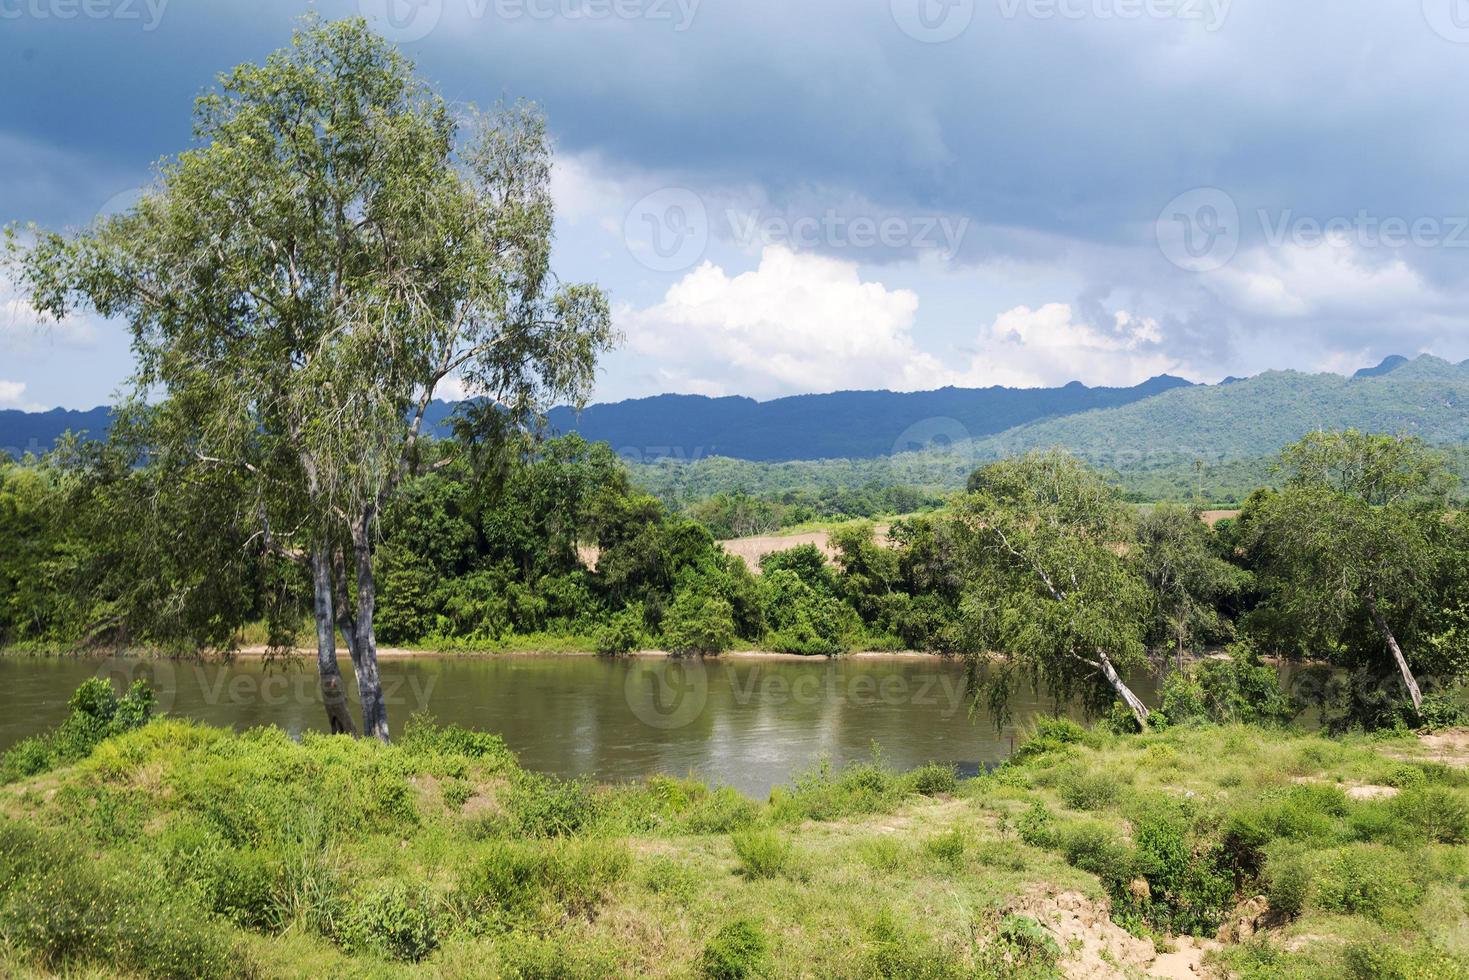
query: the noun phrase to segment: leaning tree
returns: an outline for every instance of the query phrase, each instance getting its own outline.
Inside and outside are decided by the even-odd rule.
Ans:
[[[1300,634],[1337,642],[1360,622],[1376,635],[1378,654],[1398,673],[1416,714],[1422,716],[1423,695],[1414,668],[1415,655],[1400,640],[1416,606],[1433,606],[1433,575],[1447,523],[1447,494],[1454,480],[1442,456],[1414,438],[1345,431],[1312,433],[1284,451],[1281,462],[1284,484],[1280,491],[1263,499],[1251,541],[1272,587],[1276,609]]]
[[[965,646],[974,654],[997,657],[988,688],[991,706],[1000,721],[1016,676],[1028,676],[1036,686],[1064,699],[1079,698],[1094,708],[1120,698],[1141,727],[1147,727],[1150,711],[1122,676],[1147,664],[1144,635],[1150,603],[1147,586],[1125,555],[1132,533],[1131,514],[1115,489],[1075,457],[1055,449],[991,463],[974,474],[955,514],[963,545],[965,580],[960,605]]]
[[[322,690],[333,732],[352,728],[337,664],[335,633],[340,631],[356,670],[364,735],[387,739],[389,731],[376,656],[374,545],[379,514],[404,478],[435,459],[424,433],[426,412],[447,379],[481,396],[466,423],[471,434],[488,438],[532,426],[557,399],[582,404],[593,382],[596,358],[614,340],[606,299],[595,286],[559,283],[549,269],[554,209],[549,191],[551,148],[542,119],[532,107],[455,111],[416,76],[413,65],[359,20],[327,23],[311,19],[296,32],[291,47],[222,75],[217,89],[197,100],[194,147],[160,165],[155,184],[131,210],[69,235],[32,230],[11,240],[13,266],[36,309],[60,319],[81,305],[130,325],[137,362],[134,387],[161,400],[150,453],[198,466],[234,468],[247,476],[263,541],[310,568]]]

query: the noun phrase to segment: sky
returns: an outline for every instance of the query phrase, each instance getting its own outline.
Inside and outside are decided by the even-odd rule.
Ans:
[[[526,98],[541,104],[555,138],[556,274],[604,287],[625,342],[600,368],[596,401],[672,392],[768,397],[846,389],[1133,384],[1163,372],[1205,382],[1277,368],[1348,373],[1392,353],[1469,359],[1469,0],[326,0],[312,5],[261,0],[0,0],[0,211],[0,224],[74,228],[129,205],[160,161],[190,146],[192,102],[226,68],[283,46],[302,13],[368,17],[454,105]],[[126,328],[85,314],[50,324],[0,278],[0,408],[85,408],[110,401],[132,370]]]

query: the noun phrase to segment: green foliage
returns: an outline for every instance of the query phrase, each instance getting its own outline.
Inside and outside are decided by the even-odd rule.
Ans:
[[[395,882],[370,894],[352,907],[341,928],[341,942],[349,951],[372,952],[387,958],[407,962],[418,962],[432,953],[440,945],[442,926],[440,908],[426,887]]]
[[[758,925],[751,920],[740,919],[725,925],[705,944],[700,961],[700,975],[709,980],[745,980],[763,975],[767,956],[767,943]]]
[[[665,617],[663,624],[663,636],[669,652],[679,656],[696,655],[712,655],[724,652],[734,643],[735,629],[732,605],[723,598],[686,589],[676,596]]]
[[[122,697],[118,697],[111,683],[101,678],[93,678],[84,682],[69,700],[70,715],[63,724],[51,733],[23,740],[0,757],[0,783],[8,783],[55,768],[88,756],[97,744],[109,736],[146,725],[157,699],[150,686],[143,680],[135,681]]]
[[[731,835],[731,843],[740,865],[740,871],[745,877],[754,879],[779,877],[791,872],[794,852],[791,840],[772,828],[753,827],[738,831]]]
[[[630,653],[641,648],[646,640],[645,611],[642,603],[634,603],[610,617],[604,625],[598,629],[595,635],[596,652],[603,655],[618,655]]]
[[[1051,933],[1037,921],[1027,916],[1007,915],[1000,921],[995,935],[982,949],[980,959],[990,972],[1001,977],[1050,977],[1059,975],[1058,966],[1062,951]]]
[[[1243,642],[1230,645],[1225,658],[1208,658],[1181,670],[1170,673],[1163,687],[1162,709],[1171,723],[1201,723],[1286,724],[1299,713],[1299,707],[1281,687],[1277,670],[1261,662],[1253,644]]]

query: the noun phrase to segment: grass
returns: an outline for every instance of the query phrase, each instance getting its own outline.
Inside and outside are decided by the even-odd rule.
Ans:
[[[1338,739],[1245,727],[1179,729],[1129,738],[1065,725],[1044,725],[1018,762],[967,782],[939,765],[900,775],[875,760],[838,771],[821,767],[761,802],[691,780],[660,778],[614,789],[527,773],[496,737],[415,720],[393,746],[307,734],[298,742],[271,728],[238,734],[167,718],[105,738],[85,758],[20,778],[0,789],[0,975],[298,977],[337,975],[454,977],[1053,976],[1073,950],[1035,903],[1067,891],[1111,909],[1111,920],[1141,936],[1212,932],[1241,899],[1267,895],[1271,914],[1263,935],[1214,955],[1239,976],[1464,976],[1469,959],[1469,861],[1465,846],[1469,774],[1424,760],[1415,739]],[[1392,787],[1397,795],[1358,798],[1357,786]]]

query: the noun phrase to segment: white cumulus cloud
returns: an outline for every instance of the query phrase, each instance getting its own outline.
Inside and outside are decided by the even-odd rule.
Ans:
[[[645,309],[621,308],[618,317],[633,350],[655,361],[666,383],[678,390],[746,394],[758,397],[853,388],[922,389],[942,382],[943,368],[935,358],[917,349],[911,331],[920,300],[912,290],[888,288],[880,282],[864,281],[854,263],[772,246],[763,249],[757,269],[733,276],[708,261],[671,286],[661,303]]]

